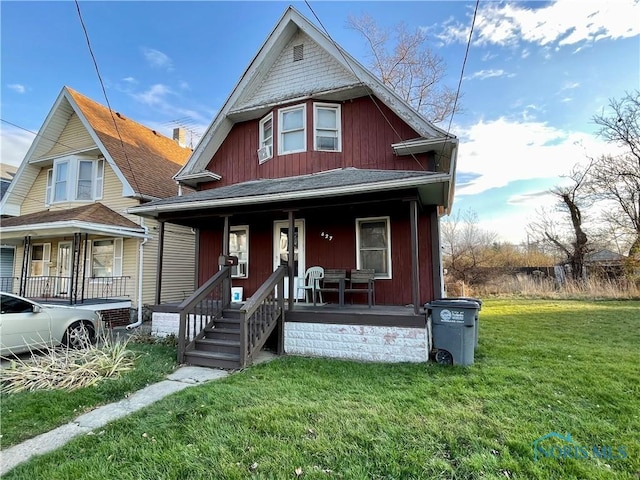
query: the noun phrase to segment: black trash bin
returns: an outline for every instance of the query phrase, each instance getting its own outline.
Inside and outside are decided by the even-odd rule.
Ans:
[[[436,350],[435,361],[441,364],[470,365],[474,364],[474,356],[476,337],[475,329],[476,325],[476,318],[479,307],[478,302],[466,300],[439,299],[426,304],[425,308],[430,313],[432,324],[433,346]]]
[[[476,313],[474,330],[475,334],[475,340],[474,347],[476,350],[478,346],[479,330],[479,313],[482,307],[482,300],[477,298],[471,297],[447,297],[446,300],[459,300],[476,302],[478,305],[478,313]]]

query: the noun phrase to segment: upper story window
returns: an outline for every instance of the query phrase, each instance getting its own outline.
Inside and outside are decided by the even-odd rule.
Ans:
[[[341,151],[341,112],[340,105],[316,103],[314,103],[314,150],[321,151]]]
[[[259,145],[258,156],[260,164],[273,157],[273,114],[271,113],[260,121],[259,126]]]
[[[47,182],[45,198],[45,203],[48,205],[52,203],[70,201],[91,201],[102,198],[104,174],[104,160],[83,159],[75,156],[55,160],[53,168],[47,171]]]
[[[291,107],[280,109],[278,113],[278,124],[280,132],[279,134],[278,151],[279,154],[286,154],[306,151],[306,105],[299,105]]]
[[[391,279],[391,262],[390,217],[381,217],[379,218],[362,218],[356,220],[356,233],[357,269],[375,269],[375,278]]]

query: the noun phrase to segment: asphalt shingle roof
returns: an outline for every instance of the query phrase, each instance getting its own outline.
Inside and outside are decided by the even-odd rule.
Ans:
[[[177,204],[194,201],[220,200],[233,198],[280,194],[343,187],[355,186],[401,180],[411,180],[431,177],[438,174],[431,172],[427,172],[396,170],[369,170],[350,167],[340,169],[299,176],[271,179],[260,179],[196,192],[186,195],[158,200],[144,204],[145,207],[151,206]]]
[[[2,227],[12,227],[48,223],[72,221],[79,221],[104,225],[129,228],[137,228],[141,230],[140,226],[102,204],[100,202],[69,209],[49,211],[50,210],[41,211],[16,217],[8,218],[2,220]]]
[[[177,186],[172,178],[185,163],[191,154],[191,149],[178,146],[176,141],[160,134],[120,114],[114,113],[113,118],[108,108],[66,86],[69,93],[131,186],[138,194],[160,198],[170,197],[177,194]]]

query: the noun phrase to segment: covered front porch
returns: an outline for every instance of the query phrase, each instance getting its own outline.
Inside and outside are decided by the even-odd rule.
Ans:
[[[177,223],[195,228],[198,238],[198,277],[201,289],[177,307],[163,305],[159,293],[153,328],[157,335],[176,333],[181,344],[178,360],[213,365],[217,347],[229,348],[221,358],[240,367],[251,361],[255,348],[273,334],[279,352],[332,356],[331,350],[341,357],[398,361],[424,361],[428,358],[429,342],[422,304],[441,296],[441,277],[438,205],[446,204],[450,176],[426,172],[368,171],[341,170],[284,179],[263,180],[203,191],[183,197],[158,201],[133,209],[133,213],[152,216],[160,222],[160,246],[164,223]],[[323,283],[318,284],[324,296],[321,303],[304,302],[307,297],[305,274],[310,267],[345,271],[347,283],[356,271],[372,270],[373,298],[347,287],[329,288]],[[241,304],[231,304],[231,289],[242,288]],[[253,339],[245,336],[254,331]]]
[[[78,305],[109,309],[118,308],[129,308],[135,292],[135,282],[128,267],[136,263],[137,246],[146,236],[143,229],[118,214],[114,221],[114,212],[99,203],[72,209],[53,212],[42,212],[4,220],[2,227],[3,255],[12,257],[4,259],[6,264],[11,266],[11,276],[3,274],[1,281],[3,290],[15,293],[41,303],[73,306]]]

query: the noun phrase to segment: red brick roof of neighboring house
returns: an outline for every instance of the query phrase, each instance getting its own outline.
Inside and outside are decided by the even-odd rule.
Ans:
[[[47,210],[10,218],[2,219],[2,227],[10,227],[49,223],[73,221],[78,221],[103,225],[131,228],[137,228],[142,230],[140,226],[102,204],[100,202],[69,209],[49,211]]]
[[[136,193],[146,196],[161,198],[171,197],[178,194],[176,182],[172,178],[185,163],[191,154],[191,149],[180,147],[176,141],[152,130],[114,111],[113,118],[108,108],[75,91],[69,87],[65,87],[76,103],[108,152]],[[118,129],[114,126],[114,119]]]

